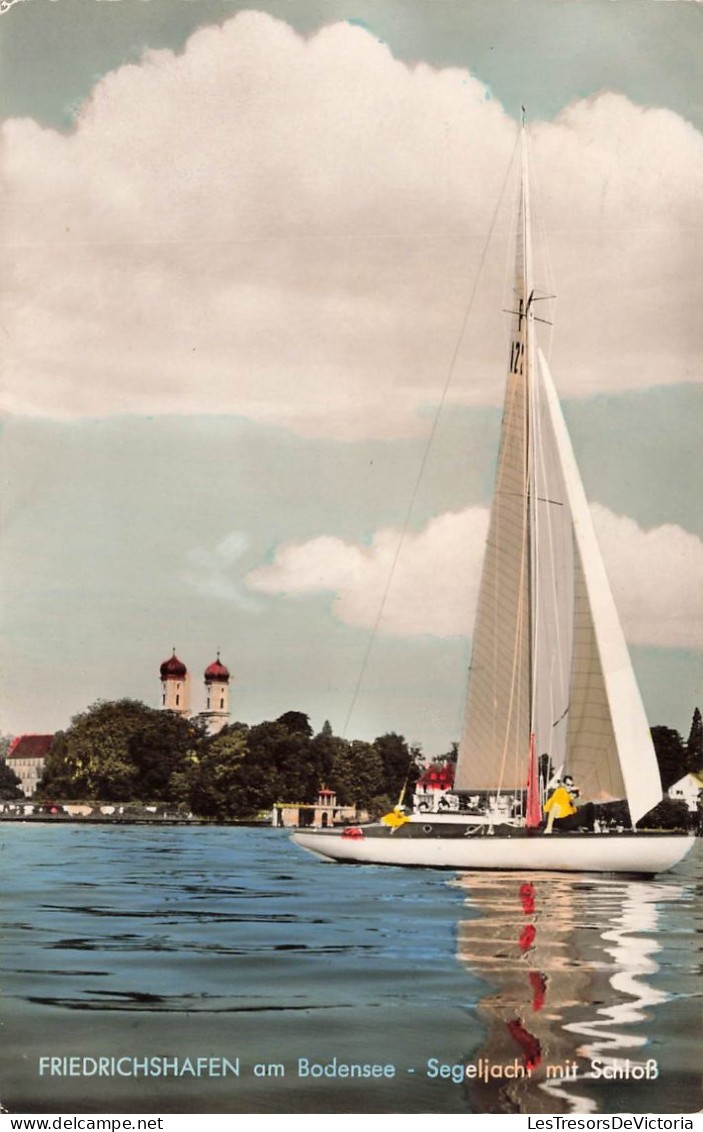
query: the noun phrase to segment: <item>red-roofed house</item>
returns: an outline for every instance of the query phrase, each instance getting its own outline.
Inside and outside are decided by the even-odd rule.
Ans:
[[[7,764],[20,780],[21,787],[26,797],[32,797],[42,776],[46,758],[54,735],[26,734],[14,738],[10,745],[6,759]]]
[[[458,806],[458,801],[455,795],[450,794],[454,783],[454,763],[446,762],[441,765],[433,764],[428,767],[416,783],[414,801],[416,809],[427,812],[440,812],[444,810],[455,810]]]

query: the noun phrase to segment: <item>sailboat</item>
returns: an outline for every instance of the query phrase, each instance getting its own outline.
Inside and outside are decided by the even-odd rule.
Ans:
[[[693,845],[693,837],[647,829],[646,816],[662,798],[662,787],[650,731],[593,527],[591,516],[562,411],[538,334],[546,296],[534,285],[526,127],[523,115],[515,272],[507,378],[495,488],[478,602],[464,723],[455,775],[453,807],[447,812],[396,814],[397,819],[343,830],[301,830],[292,835],[298,844],[327,860],[464,869],[512,869],[659,873],[680,862]],[[556,767],[578,784],[581,801],[627,800],[632,828],[615,832],[545,830],[538,765]],[[480,813],[473,804],[478,796],[484,801]]]

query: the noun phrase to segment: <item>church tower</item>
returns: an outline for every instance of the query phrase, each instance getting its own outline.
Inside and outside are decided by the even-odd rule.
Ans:
[[[227,668],[220,662],[220,655],[218,650],[217,659],[206,668],[204,675],[206,694],[206,709],[202,716],[205,720],[210,734],[217,734],[229,721],[230,716],[229,705],[229,688],[230,674]]]
[[[162,685],[162,709],[175,712],[185,717],[189,714],[189,678],[186,666],[177,658],[174,646],[173,655],[160,665],[160,674]]]

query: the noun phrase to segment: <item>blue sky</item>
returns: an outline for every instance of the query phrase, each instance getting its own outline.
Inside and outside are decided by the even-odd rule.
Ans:
[[[455,545],[467,542],[467,593],[475,582],[495,456],[505,360],[502,303],[511,213],[510,163],[519,101],[529,105],[539,218],[547,231],[541,269],[558,294],[551,362],[599,529],[650,721],[687,729],[698,696],[700,630],[699,337],[703,119],[695,53],[701,8],[684,0],[492,3],[269,3],[250,10],[234,2],[22,0],[0,18],[6,199],[4,416],[0,462],[3,485],[3,731],[57,729],[97,697],[135,696],[158,703],[158,666],[175,644],[197,683],[218,648],[234,674],[233,715],[251,722],[296,708],[340,730],[349,711],[388,563],[404,520],[444,381],[450,388],[409,521],[410,541],[348,727],[363,738],[395,728],[434,754],[457,737],[469,651],[470,615]]]

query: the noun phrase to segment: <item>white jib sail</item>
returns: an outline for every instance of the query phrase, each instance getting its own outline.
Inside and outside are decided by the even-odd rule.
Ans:
[[[649,728],[624,637],[597,542],[588,505],[559,401],[543,354],[538,350],[538,365],[540,389],[549,413],[552,431],[557,447],[572,519],[576,554],[576,620],[567,763],[570,771],[584,787],[583,776],[596,773],[601,796],[618,796],[618,781],[612,757],[616,752],[633,823],[637,822],[662,799],[662,792],[658,766]]]
[[[572,659],[574,638],[574,565],[573,522],[568,494],[548,405],[532,369],[532,380],[530,384],[531,520],[532,629],[533,637],[532,666],[532,724],[538,756],[548,754],[553,768],[563,766],[567,759],[567,738],[570,724]],[[584,790],[588,785],[579,777],[579,786]],[[569,765],[569,772],[576,776],[576,769]]]

